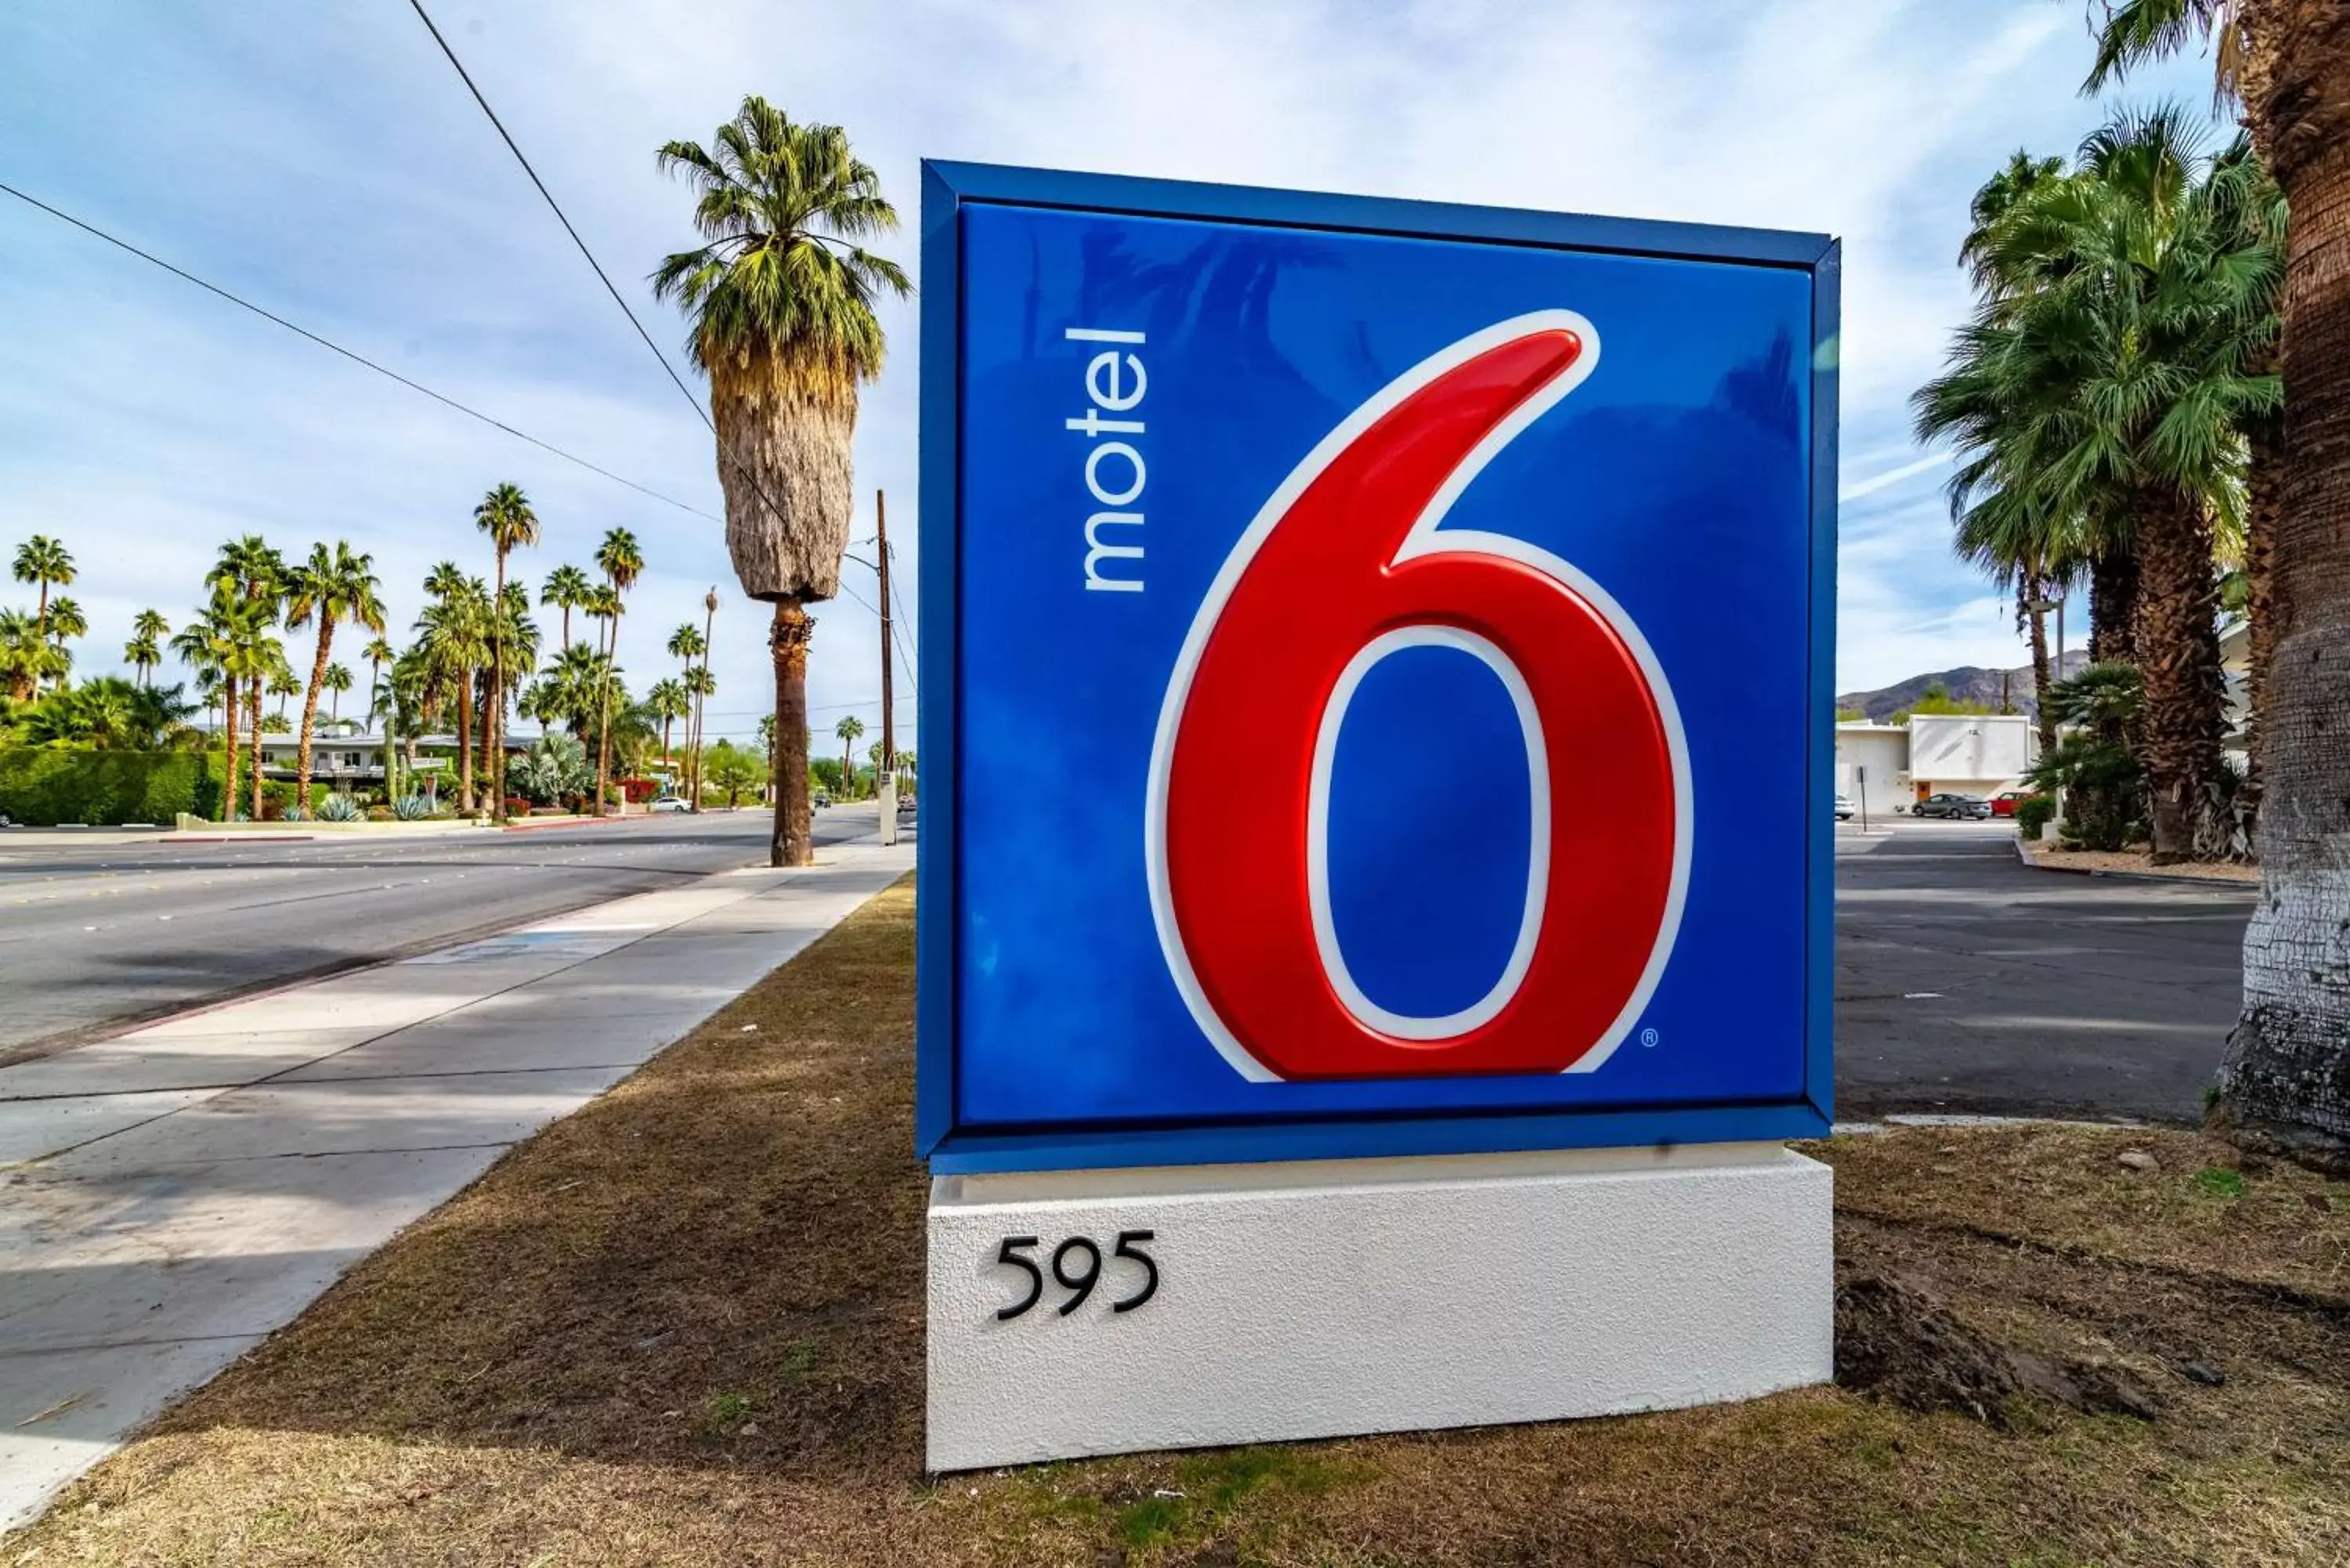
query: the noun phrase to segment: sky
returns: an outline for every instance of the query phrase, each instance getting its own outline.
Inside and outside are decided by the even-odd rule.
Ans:
[[[2015,149],[2066,152],[2119,101],[2209,100],[2209,63],[2189,55],[2097,104],[2075,94],[2092,47],[2080,0],[1681,0],[1510,5],[1492,0],[425,0],[428,9],[635,310],[682,370],[681,324],[642,282],[662,254],[690,244],[689,194],[653,166],[662,140],[707,138],[748,92],[847,130],[907,222],[891,252],[919,277],[913,230],[922,156],[1833,233],[1845,242],[1838,690],[1875,687],[1924,670],[2022,662],[2010,604],[1950,555],[1943,456],[1910,440],[1907,396],[1936,369],[1970,299],[1953,259],[1972,190]],[[17,0],[0,11],[0,179],[540,439],[684,504],[639,494],[374,375],[16,202],[0,196],[0,552],[36,531],[62,538],[81,566],[72,592],[92,622],[77,672],[107,673],[142,607],[182,624],[220,542],[258,531],[292,555],[338,537],[374,555],[396,630],[412,622],[435,561],[488,566],[470,511],[493,483],[522,484],[543,521],[543,543],[515,567],[535,582],[559,562],[587,564],[606,528],[631,528],[649,562],[624,620],[619,661],[635,689],[674,669],[661,644],[719,588],[710,734],[750,738],[772,700],[764,612],[733,587],[717,514],[722,512],[710,436],[540,201],[404,0],[257,0],[189,7],[120,0]],[[892,358],[866,396],[857,441],[858,540],[872,535],[873,491],[885,489],[903,600],[914,602],[916,304],[884,309]],[[820,732],[848,713],[879,729],[879,632],[871,573],[850,566],[845,597],[819,608],[808,698]],[[912,746],[913,680],[898,682],[900,747]]]

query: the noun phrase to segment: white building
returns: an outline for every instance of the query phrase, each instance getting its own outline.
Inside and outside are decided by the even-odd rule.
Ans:
[[[2037,758],[2036,734],[2032,719],[2022,715],[1915,714],[1905,726],[1858,722],[1837,724],[1835,739],[1836,789],[1872,811],[1903,812],[1929,794],[1947,792],[1989,796],[2021,786],[2022,776]]]

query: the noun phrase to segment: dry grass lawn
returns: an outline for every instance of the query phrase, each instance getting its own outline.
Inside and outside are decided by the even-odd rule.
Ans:
[[[1733,1407],[1613,1420],[1076,1463],[933,1481],[920,1475],[922,1178],[910,1154],[911,893],[892,891],[605,1098],[515,1150],[475,1186],[367,1262],[304,1315],[73,1488],[42,1524],[0,1546],[5,1563],[471,1564],[946,1564],[2310,1563],[2350,1562],[2350,1186],[2238,1158],[2198,1135],[2048,1128],[1907,1131],[1835,1142],[1848,1379],[1871,1390],[1821,1389]],[[2132,1147],[2160,1162],[2150,1173],[2116,1163]]]

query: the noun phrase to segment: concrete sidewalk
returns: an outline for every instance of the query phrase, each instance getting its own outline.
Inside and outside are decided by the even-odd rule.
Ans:
[[[807,870],[741,870],[621,899],[499,936],[192,1013],[0,1073],[0,1530],[27,1521],[56,1491],[180,1392],[207,1378],[295,1315],[354,1262],[475,1179],[506,1148],[623,1078],[911,867],[914,847],[861,843],[826,848]]]

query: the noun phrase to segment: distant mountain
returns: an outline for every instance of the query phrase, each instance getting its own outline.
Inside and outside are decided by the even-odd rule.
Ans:
[[[2037,716],[2031,666],[2027,664],[2010,670],[1965,667],[1913,676],[1881,689],[1839,695],[1835,700],[1839,710],[1862,711],[1871,721],[1881,722],[1916,703],[1934,683],[1940,683],[1953,699],[1988,704],[1994,712],[2001,711],[2003,697],[2018,713]],[[2085,649],[2073,649],[2066,651],[2063,669],[2054,672],[2058,677],[2076,673],[2089,662]]]

